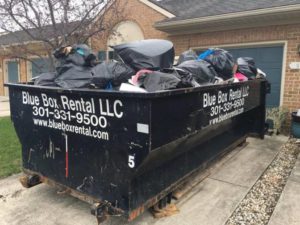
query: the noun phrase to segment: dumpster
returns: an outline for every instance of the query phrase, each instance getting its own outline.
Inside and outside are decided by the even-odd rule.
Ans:
[[[62,89],[54,87],[42,87],[25,84],[6,84],[9,88],[11,118],[22,146],[23,170],[28,176],[22,180],[24,186],[30,187],[42,182],[62,188],[68,193],[92,204],[92,211],[100,222],[109,216],[122,216],[131,221],[144,211],[166,198],[170,199],[172,192],[195,172],[201,170],[231,147],[241,143],[249,134],[263,138],[265,127],[265,100],[267,89],[267,82],[264,78],[240,83],[216,85],[149,93],[136,93],[83,89]]]
[[[291,123],[292,130],[291,128],[292,132],[293,137],[298,138],[300,138],[300,116],[297,115],[297,112],[292,112],[292,125]]]

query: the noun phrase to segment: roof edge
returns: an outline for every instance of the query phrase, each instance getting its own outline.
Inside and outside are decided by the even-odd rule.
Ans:
[[[163,8],[153,3],[148,0],[139,0],[139,1],[153,9],[158,12],[170,19],[176,17],[175,15]]]
[[[190,25],[194,24],[210,22],[218,21],[223,20],[229,20],[238,18],[243,17],[257,16],[270,14],[274,14],[288,12],[299,11],[300,9],[300,4],[294,4],[294,5],[275,7],[263,9],[252,10],[233,13],[229,13],[225,14],[211,16],[188,19],[172,21],[165,21],[167,22],[162,21],[155,24],[154,27],[158,29],[170,28],[172,27],[174,28],[178,26]]]

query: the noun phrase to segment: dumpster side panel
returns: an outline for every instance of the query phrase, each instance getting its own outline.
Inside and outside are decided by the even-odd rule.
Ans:
[[[216,86],[204,88],[200,91],[195,93],[189,93],[185,95],[180,95],[175,98],[169,97],[160,99],[154,102],[152,106],[152,118],[153,122],[152,131],[152,150],[193,133],[204,129],[212,125],[219,124],[224,121],[232,118],[247,112],[262,105],[264,108],[264,103],[261,96],[265,96],[261,89],[262,85],[262,81],[252,81],[248,82],[233,84],[220,87]]]
[[[44,89],[33,89],[29,88],[10,87],[11,113],[13,122],[22,145],[23,163],[24,168],[38,173],[59,183],[100,200],[105,200],[115,203],[124,210],[128,209],[128,197],[130,180],[138,166],[148,154],[150,142],[149,135],[150,113],[150,102],[146,100],[118,98],[111,96],[100,95],[96,93],[60,92]]]
[[[264,81],[252,81],[248,82],[235,84],[224,86],[205,87],[200,91],[177,96],[176,98],[168,97],[157,99],[152,102],[151,152],[139,169],[136,177],[133,181],[132,187],[134,187],[132,194],[131,208],[135,208],[158,195],[164,190],[175,187],[176,183],[194,171],[200,168],[204,168],[207,164],[215,159],[234,143],[239,140],[245,139],[247,134],[254,131],[260,135],[263,130],[253,129],[257,124],[264,123],[264,115],[265,102]]]

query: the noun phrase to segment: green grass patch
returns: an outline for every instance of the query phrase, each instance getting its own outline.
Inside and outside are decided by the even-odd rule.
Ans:
[[[0,178],[3,178],[13,174],[18,173],[21,171],[21,146],[18,139],[16,134],[12,123],[10,119],[10,117],[3,117],[1,118],[0,119]]]

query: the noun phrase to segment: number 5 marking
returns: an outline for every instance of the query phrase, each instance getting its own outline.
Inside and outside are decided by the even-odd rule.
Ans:
[[[135,156],[133,155],[129,155],[128,158],[128,165],[130,168],[134,168],[135,166]]]

